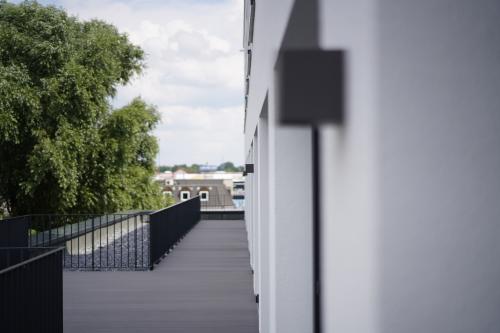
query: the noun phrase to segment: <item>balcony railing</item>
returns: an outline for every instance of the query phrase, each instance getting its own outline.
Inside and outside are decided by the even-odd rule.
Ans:
[[[0,221],[0,298],[0,332],[42,332],[59,333],[63,332],[62,268],[88,270],[140,270],[153,269],[154,265],[180,241],[200,220],[200,197],[195,197],[189,200],[155,212],[138,212],[126,214],[86,215],[32,215],[13,218]],[[26,247],[13,247],[12,244],[19,244]]]
[[[49,214],[24,216],[0,221],[0,246],[26,246],[32,248],[63,246],[62,263],[64,268],[72,270],[147,270],[152,268],[154,263],[173,247],[188,230],[200,220],[200,205],[199,196],[189,200],[156,212],[143,211],[124,214],[86,215],[61,215]]]
[[[207,197],[201,199],[201,218],[205,220],[240,220],[244,219],[244,202],[245,198],[244,194],[244,190],[235,190],[232,195],[229,191],[221,192],[217,190],[211,192]]]
[[[63,256],[63,265],[65,269],[82,270],[147,270],[150,266],[149,245],[149,212],[140,212],[139,213],[94,215],[28,215],[29,234],[28,239],[28,247],[42,247],[63,246],[65,250]]]
[[[62,284],[62,262],[63,248],[0,248],[0,326],[2,332],[45,332],[58,333],[63,332],[63,307]]]
[[[191,199],[174,205],[165,209],[150,214],[151,253],[151,268],[156,263],[178,243],[200,220],[200,197],[197,196]]]

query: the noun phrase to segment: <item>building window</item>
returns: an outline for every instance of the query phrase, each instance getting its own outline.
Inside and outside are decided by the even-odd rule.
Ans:
[[[163,191],[163,195],[167,197],[171,197],[173,195],[172,191]]]
[[[188,191],[181,191],[181,199],[182,201],[189,200],[190,198],[190,192]]]
[[[209,201],[209,192],[207,191],[201,191],[199,192],[200,200],[201,201]]]

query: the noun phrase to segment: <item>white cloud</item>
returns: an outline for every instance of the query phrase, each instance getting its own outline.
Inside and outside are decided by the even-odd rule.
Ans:
[[[217,163],[223,160],[234,160],[241,161],[243,157],[240,140],[234,139],[242,136],[243,122],[241,115],[242,107],[212,108],[203,107],[195,108],[183,106],[174,106],[160,109],[163,121],[157,132],[158,137],[163,147],[160,158],[162,162],[168,163],[175,154],[181,161],[193,159],[201,163]]]
[[[61,0],[57,3],[82,19],[98,18],[118,26],[119,30],[128,34],[132,42],[141,46],[147,54],[147,68],[143,75],[133,80],[128,86],[120,88],[114,103],[119,106],[140,95],[147,101],[157,106],[164,120],[155,133],[160,139],[160,163],[220,163],[224,159],[243,164],[243,108],[242,104],[243,76],[243,58],[241,52],[243,1],[235,0],[202,1],[184,0],[129,1],[125,0]]]

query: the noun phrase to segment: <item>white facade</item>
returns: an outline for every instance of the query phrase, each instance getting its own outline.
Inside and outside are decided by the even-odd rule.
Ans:
[[[247,164],[254,164],[254,172],[246,177],[246,220],[254,279],[254,293],[259,296],[260,333],[296,333],[320,332],[315,328],[315,308],[320,314],[321,332],[347,333],[500,332],[500,140],[500,2],[496,0],[358,0],[254,0],[247,0],[245,8],[245,47],[252,55],[247,59],[248,89],[245,124]],[[319,125],[319,157],[320,257],[314,256],[314,172],[312,125],[286,126],[279,122],[278,85],[275,68],[280,50],[310,49],[341,50],[345,53],[345,102],[343,123]],[[321,306],[314,307],[314,266],[319,257]],[[252,29],[252,3],[255,9]]]

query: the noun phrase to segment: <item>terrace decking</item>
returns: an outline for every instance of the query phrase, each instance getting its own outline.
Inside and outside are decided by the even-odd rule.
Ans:
[[[199,223],[172,252],[153,271],[139,272],[135,271],[117,272],[64,272],[64,326],[65,332],[77,333],[82,332],[153,333],[157,332],[178,333],[258,333],[257,306],[253,295],[251,277],[244,225],[243,221],[219,220],[204,220]]]

